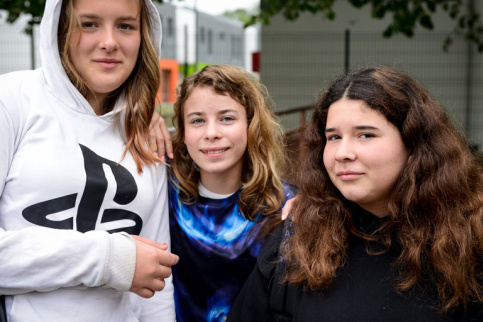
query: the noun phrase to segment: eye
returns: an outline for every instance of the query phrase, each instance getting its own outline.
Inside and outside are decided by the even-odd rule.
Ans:
[[[127,24],[120,24],[118,28],[122,30],[131,30],[135,28],[131,25]]]
[[[231,122],[235,120],[235,118],[231,116],[223,116],[221,120],[221,121],[226,122]]]
[[[370,138],[376,137],[374,136],[376,135],[369,133],[362,133],[361,132],[360,137],[365,139]]]
[[[199,119],[194,119],[189,122],[192,124],[201,124],[205,122],[203,120],[198,118]]]
[[[327,137],[327,141],[333,141],[337,140],[341,138],[339,135],[330,135],[328,136]]]
[[[81,24],[82,28],[88,29],[96,27],[96,24],[93,22],[84,22]]]

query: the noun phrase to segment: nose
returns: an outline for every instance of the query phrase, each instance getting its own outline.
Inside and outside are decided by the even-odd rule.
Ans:
[[[100,47],[108,52],[115,51],[118,47],[118,42],[116,38],[115,31],[110,28],[105,28],[103,32],[102,33],[102,38],[100,42]]]
[[[221,132],[219,126],[216,122],[207,122],[205,129],[205,139],[212,141],[219,139],[221,136]]]
[[[349,139],[346,139],[342,138],[339,143],[337,150],[335,154],[335,158],[338,162],[342,162],[355,160],[356,156],[356,155],[353,142]]]

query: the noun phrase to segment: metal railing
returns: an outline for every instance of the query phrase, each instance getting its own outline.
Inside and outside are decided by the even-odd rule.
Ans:
[[[307,105],[288,109],[281,111],[274,112],[277,117],[290,117],[295,114],[299,114],[298,128],[290,129],[285,132],[287,143],[292,149],[296,149],[298,160],[302,160],[304,156],[303,154],[303,150],[301,147],[303,143],[303,134],[306,125],[308,112],[313,109],[313,105]],[[295,157],[295,155],[292,156]]]

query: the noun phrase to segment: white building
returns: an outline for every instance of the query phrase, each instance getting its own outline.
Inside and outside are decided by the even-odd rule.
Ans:
[[[251,53],[246,50],[259,51],[257,34],[253,35],[253,28],[248,29],[250,33],[249,40],[245,38],[245,30],[241,22],[231,20],[227,18],[214,16],[202,12],[202,8],[197,12],[192,8],[176,6],[170,3],[156,4],[162,20],[163,27],[162,58],[176,59],[180,66],[188,65],[188,69],[191,73],[198,62],[198,69],[207,64],[231,64],[251,70]],[[40,67],[38,25],[34,30],[34,64],[32,64],[32,54],[31,37],[22,32],[30,18],[25,16],[18,19],[13,25],[6,22],[6,12],[0,11],[0,70],[0,74],[18,70],[28,69]],[[198,29],[198,42],[196,31]],[[250,41],[246,46],[245,41]]]

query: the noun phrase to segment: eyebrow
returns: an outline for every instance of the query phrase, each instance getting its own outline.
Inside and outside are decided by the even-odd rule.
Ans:
[[[359,130],[379,130],[379,128],[373,126],[367,125],[362,125],[354,127],[354,129]],[[336,131],[336,128],[326,128],[325,133],[331,133]]]
[[[199,112],[193,112],[188,114],[187,113],[186,117],[197,116],[204,114],[205,113]]]
[[[238,114],[239,112],[234,109],[224,109],[226,110],[222,110],[217,113],[218,115],[222,115],[230,112]],[[188,117],[195,115],[196,116],[202,115],[207,113],[203,112],[196,111],[191,113],[190,113],[185,116]]]
[[[102,18],[98,15],[90,13],[87,13],[83,14],[79,14],[79,18],[95,19],[99,19]],[[127,16],[121,16],[116,18],[116,20],[125,21],[137,21],[137,18],[133,16],[125,15]]]
[[[224,109],[226,110],[222,110],[217,113],[219,114],[234,113],[238,114],[239,112],[237,110],[233,109]]]

